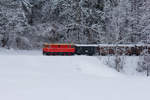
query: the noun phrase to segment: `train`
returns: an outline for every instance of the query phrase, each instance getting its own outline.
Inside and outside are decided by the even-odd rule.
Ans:
[[[103,56],[112,55],[126,55],[130,56],[134,55],[138,56],[144,54],[144,52],[146,52],[150,54],[150,45],[146,45],[142,44],[140,45],[136,45],[130,44],[132,45],[122,44],[114,44],[116,45],[112,44],[66,44],[68,43],[64,44],[47,44],[47,43],[43,45],[43,55],[53,55],[51,56],[58,55],[64,55],[68,56],[75,55],[86,55],[90,56],[99,55]]]

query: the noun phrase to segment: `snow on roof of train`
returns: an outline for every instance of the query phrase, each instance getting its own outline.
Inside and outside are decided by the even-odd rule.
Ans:
[[[96,46],[94,47],[99,46],[108,46],[106,47],[113,46],[126,46],[130,47],[137,46],[146,46],[146,44],[74,44],[77,46]],[[147,45],[150,46],[150,44]]]
[[[44,43],[44,45],[73,45],[75,44],[69,43]]]
[[[95,44],[74,44],[77,46],[92,46],[97,47],[99,45]]]
[[[106,47],[111,46],[126,46],[130,47],[137,46],[146,46],[148,45],[146,44],[98,44],[98,46],[108,46]],[[150,45],[150,44],[148,44],[149,47]]]

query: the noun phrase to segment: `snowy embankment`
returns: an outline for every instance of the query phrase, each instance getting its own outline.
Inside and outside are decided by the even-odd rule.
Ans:
[[[13,50],[9,51],[4,51],[0,48],[0,100],[150,100],[149,94],[150,90],[149,83],[150,85],[150,79],[142,77],[136,77],[126,76],[122,74],[118,73],[113,69],[110,68],[103,64],[100,60],[95,57],[81,56],[42,56],[40,51],[30,51],[32,52],[24,51],[17,51],[17,52]]]

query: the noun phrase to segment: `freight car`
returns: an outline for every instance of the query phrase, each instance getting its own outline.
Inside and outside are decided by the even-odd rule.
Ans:
[[[124,45],[126,44],[113,45],[109,44],[109,45],[100,44],[98,47],[99,55],[105,56],[108,55],[117,55],[115,54],[120,55],[125,55],[129,56],[134,55],[138,56],[143,54],[145,50],[146,51],[150,54],[150,46],[148,45]]]

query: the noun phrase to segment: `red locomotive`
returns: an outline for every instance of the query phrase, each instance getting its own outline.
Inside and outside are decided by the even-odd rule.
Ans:
[[[75,54],[75,46],[72,44],[44,44],[43,53],[43,55],[71,55]]]

